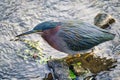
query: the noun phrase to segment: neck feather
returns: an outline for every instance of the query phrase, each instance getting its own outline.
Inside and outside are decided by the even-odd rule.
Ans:
[[[60,29],[60,26],[58,26],[52,29],[50,29],[43,31],[43,36],[46,35],[50,35],[48,36],[52,35],[51,36],[56,34]]]
[[[56,43],[56,39],[58,39],[58,36],[56,35],[59,30],[60,30],[60,26],[56,27],[55,28],[43,31],[42,35],[43,39],[47,41],[52,47],[58,50],[59,50],[59,48]]]

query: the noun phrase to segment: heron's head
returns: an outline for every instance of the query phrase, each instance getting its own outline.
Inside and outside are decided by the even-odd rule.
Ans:
[[[31,30],[16,36],[17,37],[30,34],[39,32],[43,32],[45,30],[51,29],[56,27],[60,25],[62,23],[59,22],[47,21],[42,23],[41,23],[36,26]]]

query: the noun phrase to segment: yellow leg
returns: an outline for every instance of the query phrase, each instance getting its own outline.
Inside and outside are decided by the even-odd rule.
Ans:
[[[82,54],[78,53],[72,56],[76,57],[80,57],[81,55]]]
[[[89,56],[93,56],[94,54],[94,49],[91,49],[93,50],[84,57],[85,59],[89,57]]]
[[[70,61],[75,59],[76,58],[80,57],[81,55],[82,54],[78,53],[74,55],[69,55],[66,57],[65,58],[66,61]]]

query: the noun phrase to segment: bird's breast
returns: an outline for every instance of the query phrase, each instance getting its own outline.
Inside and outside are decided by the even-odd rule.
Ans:
[[[54,48],[60,51],[62,51],[61,47],[63,46],[61,45],[62,43],[61,39],[56,35],[42,35],[43,39],[46,41],[47,41],[48,44]]]
[[[63,51],[64,48],[63,47],[65,46],[64,41],[60,38],[62,37],[58,36],[58,33],[60,29],[60,26],[57,27],[52,29],[51,29],[43,31],[43,32],[42,36],[45,41],[47,41],[48,44],[54,48],[58,50],[63,52],[64,50]]]

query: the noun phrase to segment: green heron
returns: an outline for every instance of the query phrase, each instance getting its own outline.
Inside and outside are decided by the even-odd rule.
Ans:
[[[79,21],[74,21],[75,20],[71,21],[64,21],[60,22],[48,21],[41,23],[34,27],[33,30],[31,30],[29,31],[16,36],[17,37],[33,33],[35,33],[39,32],[39,33],[42,37],[43,39],[47,41],[49,45],[50,45],[54,48],[62,52],[70,54],[75,54],[82,51],[91,49],[92,48],[97,45],[106,41],[108,41],[114,39],[115,36],[116,35],[111,33],[106,30],[100,28],[94,25],[91,25],[91,24]]]

